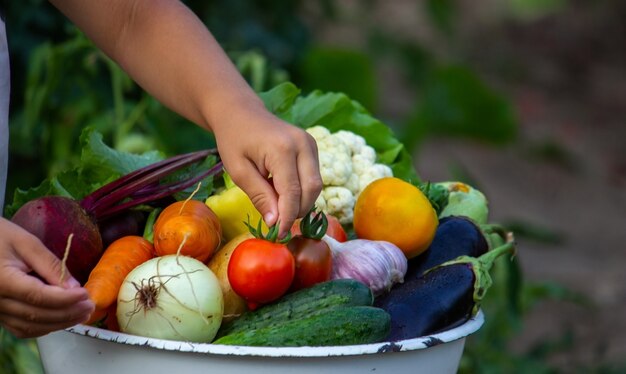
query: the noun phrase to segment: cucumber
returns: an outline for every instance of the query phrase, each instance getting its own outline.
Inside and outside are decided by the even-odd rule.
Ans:
[[[213,342],[215,344],[252,346],[285,347],[316,346],[331,346],[375,343],[385,339],[390,332],[390,315],[382,309],[369,306],[347,306],[327,309],[324,313],[320,313],[296,320],[290,320],[283,323],[254,330],[242,331],[224,336]]]
[[[276,302],[261,307],[254,311],[248,311],[237,318],[222,324],[216,338],[226,335],[268,327],[283,323],[287,321],[296,320],[320,313],[327,309],[342,306],[371,306],[373,302],[373,296],[370,288],[361,282],[351,279],[338,279],[320,283],[308,288],[286,295]]]

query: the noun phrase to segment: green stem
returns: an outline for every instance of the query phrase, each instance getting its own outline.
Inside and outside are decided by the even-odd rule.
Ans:
[[[236,187],[236,185],[233,181],[230,175],[225,171],[224,170],[223,177],[223,178],[225,186],[226,189],[230,189],[234,187]]]
[[[479,227],[483,233],[487,241],[490,250],[494,248],[499,247],[507,241],[507,236],[509,235],[509,231],[503,226],[498,224],[480,224]]]
[[[310,210],[301,220],[300,225],[300,229],[302,236],[308,238],[316,240],[321,240],[324,235],[326,234],[328,226],[328,221],[326,215],[322,211],[316,212],[316,208],[314,205]]]
[[[154,229],[154,224],[158,216],[162,209],[160,208],[154,208],[150,213],[147,219],[144,230],[143,235],[144,239],[148,240],[149,242],[153,243]]]
[[[248,214],[248,221],[244,222],[253,236],[258,239],[262,239],[271,242],[284,244],[288,242],[292,237],[291,232],[288,232],[286,236],[282,239],[278,240],[278,235],[280,223],[279,221],[274,225],[270,227],[266,235],[263,234],[262,229],[263,218],[260,218],[256,229],[250,223],[250,218]]]

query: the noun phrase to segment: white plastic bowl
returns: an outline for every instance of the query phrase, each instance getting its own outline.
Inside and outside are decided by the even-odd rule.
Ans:
[[[476,316],[458,327],[433,335],[401,341],[359,345],[324,347],[255,347],[203,344],[148,338],[114,332],[89,326],[79,325],[38,338],[37,342],[45,371],[50,374],[94,373],[147,373],[152,374],[163,373],[186,374],[201,373],[288,374],[327,373],[392,373],[419,372],[436,374],[443,373],[456,373],[462,355],[466,337],[479,329],[485,320],[480,311]]]

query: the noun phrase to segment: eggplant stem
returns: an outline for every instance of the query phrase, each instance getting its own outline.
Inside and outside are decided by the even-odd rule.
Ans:
[[[479,226],[485,237],[488,243],[489,249],[493,249],[502,245],[507,242],[507,236],[510,232],[504,226],[497,224],[481,224]]]

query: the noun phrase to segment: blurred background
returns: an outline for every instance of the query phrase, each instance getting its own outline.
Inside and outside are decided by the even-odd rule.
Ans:
[[[304,90],[343,91],[388,125],[412,152],[417,170],[423,181],[463,180],[482,190],[490,200],[491,220],[513,229],[519,245],[516,260],[498,263],[494,271],[495,283],[484,305],[487,321],[484,327],[468,341],[459,371],[464,373],[626,373],[626,146],[626,3],[618,0],[392,0],[326,0],[317,2],[277,0],[196,0],[185,2],[208,26],[256,91],[264,91],[283,81],[291,81]],[[24,0],[7,4],[6,15],[12,70],[10,174],[7,201],[16,187],[28,188],[72,164],[78,156],[78,136],[85,125],[95,126],[115,148],[138,152],[157,147],[170,154],[211,146],[214,139],[166,109],[144,93],[46,1]],[[0,330],[0,373],[41,373],[33,340],[18,340]]]

